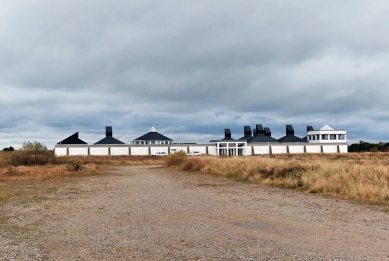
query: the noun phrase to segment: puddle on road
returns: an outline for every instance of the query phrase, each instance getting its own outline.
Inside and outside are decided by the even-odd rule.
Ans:
[[[244,228],[251,229],[256,229],[266,231],[272,231],[284,234],[288,234],[299,235],[303,236],[307,234],[306,233],[301,231],[296,230],[287,228],[283,228],[279,229],[274,227],[273,225],[266,223],[256,222],[252,223],[235,222],[233,225]]]

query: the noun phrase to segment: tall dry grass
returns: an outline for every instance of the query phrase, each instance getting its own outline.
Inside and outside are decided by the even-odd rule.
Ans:
[[[386,156],[376,157],[372,154],[364,154],[362,159],[354,155],[338,155],[326,156],[304,155],[298,159],[295,157],[291,158],[287,155],[279,155],[278,158],[262,157],[258,156],[250,157],[215,157],[205,156],[193,158],[185,158],[180,163],[172,166],[181,170],[196,171],[218,175],[237,180],[245,180],[258,183],[269,186],[274,186],[297,189],[312,193],[319,193],[345,199],[349,199],[364,202],[383,204],[389,204],[389,158]]]

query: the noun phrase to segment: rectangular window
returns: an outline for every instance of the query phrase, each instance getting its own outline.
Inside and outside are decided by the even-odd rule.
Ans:
[[[151,144],[155,144],[155,141],[151,141]]]
[[[318,133],[316,136],[317,141],[318,140],[320,140],[320,135]]]
[[[339,140],[345,140],[345,135],[343,134],[339,134],[338,137]]]
[[[322,134],[322,140],[328,140],[328,134]]]
[[[336,136],[338,135],[335,134],[331,134],[330,136],[330,140],[336,140]]]

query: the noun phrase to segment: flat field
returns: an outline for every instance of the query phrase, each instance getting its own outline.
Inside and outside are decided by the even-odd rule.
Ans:
[[[160,166],[111,166],[100,175],[78,175],[47,178],[35,180],[0,181],[0,260],[389,260],[389,213],[386,205],[370,205],[326,197],[320,194],[302,193],[295,190],[264,186],[256,183],[239,182],[222,176],[173,170]]]

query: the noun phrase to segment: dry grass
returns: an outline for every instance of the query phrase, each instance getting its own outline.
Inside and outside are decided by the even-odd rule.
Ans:
[[[0,152],[0,181],[26,180],[31,179],[42,179],[48,177],[52,177],[75,174],[79,175],[92,174],[98,174],[103,172],[100,166],[125,165],[131,165],[164,164],[164,160],[160,157],[146,156],[74,156],[56,157],[52,151],[48,151],[40,154],[32,154],[26,151],[15,151],[13,152]]]
[[[53,161],[56,164],[69,164],[70,162],[77,161],[83,164],[88,164],[92,163],[98,165],[106,165],[110,166],[115,165],[163,165],[165,161],[162,157],[150,156],[64,156],[60,157],[55,157]]]
[[[5,181],[28,180],[39,180],[44,179],[50,177],[55,177],[71,175],[77,175],[100,174],[103,172],[101,167],[97,166],[94,164],[88,164],[80,166],[80,168],[76,170],[71,166],[62,164],[64,165],[55,165],[33,166],[16,166],[18,167],[11,166],[4,168],[0,168],[0,181]]]
[[[179,164],[174,167],[184,170],[214,174],[237,180],[254,182],[270,186],[276,186],[297,189],[311,193],[320,193],[340,198],[372,203],[377,204],[389,204],[389,154],[385,153],[358,153],[350,154],[316,155],[303,154],[297,160],[295,155],[291,158],[287,155],[278,155],[275,157],[263,157],[259,156],[249,157],[217,157],[205,156],[194,158],[186,158]]]

